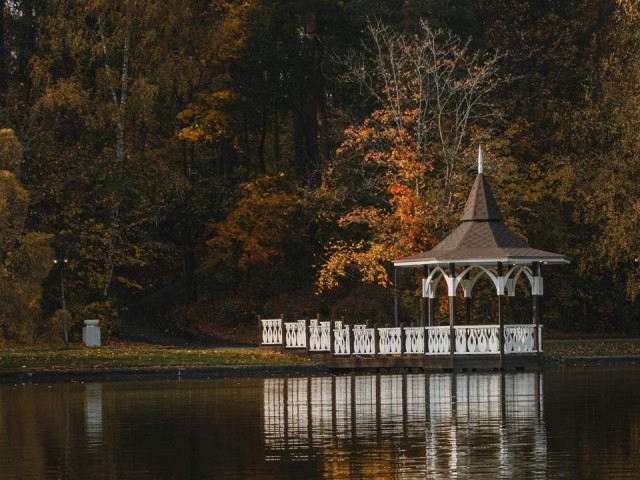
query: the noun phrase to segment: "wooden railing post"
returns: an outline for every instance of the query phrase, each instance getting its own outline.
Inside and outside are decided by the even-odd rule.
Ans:
[[[263,343],[264,336],[263,335],[262,318],[260,314],[259,316],[258,314],[257,319],[259,330],[259,337],[260,341],[259,344],[262,345]]]
[[[281,339],[281,349],[285,350],[286,348],[286,336],[285,325],[284,325],[286,317],[285,314],[281,314],[281,332],[282,330]]]
[[[504,293],[503,274],[503,263],[498,261],[497,270],[499,286],[497,307],[498,311],[500,347],[500,368],[503,369],[504,367],[505,341],[504,318],[505,314],[504,309]]]
[[[334,343],[335,342],[334,335],[334,321],[330,320],[329,323],[329,350],[331,355],[333,356],[335,352],[335,348]]]
[[[406,353],[406,345],[405,347],[406,336],[404,330],[404,323],[400,323],[400,354],[403,355]]]
[[[456,301],[455,291],[452,286],[448,286],[449,288],[449,321],[450,343],[450,368],[454,368],[455,363],[454,363],[456,343],[455,334],[455,299]],[[449,263],[449,276],[450,282],[455,283],[456,272],[454,263]]]
[[[305,337],[305,347],[307,354],[309,353],[310,349],[310,338],[309,319],[308,317],[304,319]]]
[[[374,323],[373,330],[373,334],[374,354],[375,356],[379,355],[379,335],[378,330],[377,323]]]
[[[349,354],[352,355],[354,354],[354,330],[353,325],[347,325],[348,329],[349,341]]]

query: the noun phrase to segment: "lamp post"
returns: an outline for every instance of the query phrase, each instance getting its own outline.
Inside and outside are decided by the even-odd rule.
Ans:
[[[64,265],[68,263],[68,258],[62,258],[58,259],[54,259],[54,264],[59,266],[60,274],[60,284],[61,298],[60,296],[62,313],[64,336],[64,340],[65,346],[68,346],[69,340],[66,309],[66,303],[64,287]]]

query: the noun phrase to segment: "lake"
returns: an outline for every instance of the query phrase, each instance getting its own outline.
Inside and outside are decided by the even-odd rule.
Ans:
[[[408,478],[539,479],[640,479],[640,366],[551,369],[542,372],[355,375],[289,378],[180,379],[137,381],[0,385],[0,479],[12,479],[337,479]]]

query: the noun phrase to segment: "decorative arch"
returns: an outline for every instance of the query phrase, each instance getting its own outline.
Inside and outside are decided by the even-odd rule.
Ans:
[[[506,286],[508,295],[511,297],[515,296],[515,291],[519,278],[524,274],[528,281],[532,294],[533,294],[535,288],[534,285],[534,278],[531,270],[528,266],[524,265],[513,265],[509,270],[505,276],[506,280]],[[511,279],[511,277],[515,272],[515,274]]]
[[[448,276],[440,266],[438,266],[432,270],[429,275],[424,281],[423,288],[423,297],[428,298],[435,298],[436,290],[438,285],[444,277],[447,281],[447,285],[449,288],[449,280]]]
[[[495,271],[480,265],[474,265],[465,269],[464,273],[474,268],[480,269],[480,272],[471,279],[470,286],[469,296],[471,296],[471,293],[477,281],[485,274],[491,280],[499,295],[500,289],[500,278]]]

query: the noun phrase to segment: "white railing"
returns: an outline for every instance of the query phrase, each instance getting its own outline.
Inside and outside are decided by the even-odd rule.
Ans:
[[[395,328],[379,328],[377,329],[379,337],[379,354],[402,354],[402,329],[397,327]]]
[[[262,345],[282,345],[282,323],[281,319],[261,319],[262,329]]]
[[[368,328],[364,325],[354,325],[350,327],[338,321],[334,322],[333,336],[330,322],[326,321],[310,320],[308,328],[309,352],[330,352],[333,344],[333,355],[376,355],[376,335],[378,339],[377,353],[381,355],[406,354],[445,355],[451,352],[450,326],[430,327],[380,328]],[[499,333],[499,325],[480,325],[478,326],[454,326],[455,354],[500,354]],[[261,319],[261,345],[283,345],[286,349],[307,348],[306,320],[283,323],[281,319]],[[542,352],[542,325],[504,325],[504,354],[532,353]]]
[[[375,355],[374,332],[374,328],[367,328],[363,325],[354,325],[352,331],[353,337],[353,353],[359,355]]]
[[[504,328],[505,343],[504,350],[505,354],[510,353],[531,353],[536,352],[535,345],[535,325],[505,325]]]
[[[306,348],[306,341],[305,320],[299,320],[296,322],[291,322],[285,323],[285,348]]]
[[[424,354],[424,340],[425,328],[421,327],[404,327],[405,343],[405,352],[408,354]]]
[[[445,326],[443,327],[426,327],[427,335],[427,352],[424,352],[428,355],[450,354],[450,327]]]
[[[347,325],[343,326],[341,321],[336,321],[334,325],[334,355],[350,355],[350,341],[349,328]]]
[[[330,322],[321,322],[318,326],[318,320],[310,320],[309,331],[309,351],[322,352],[330,351]]]
[[[458,326],[454,327],[456,336],[455,349],[456,354],[500,354],[499,331],[499,326],[495,325],[484,325],[482,326]]]

